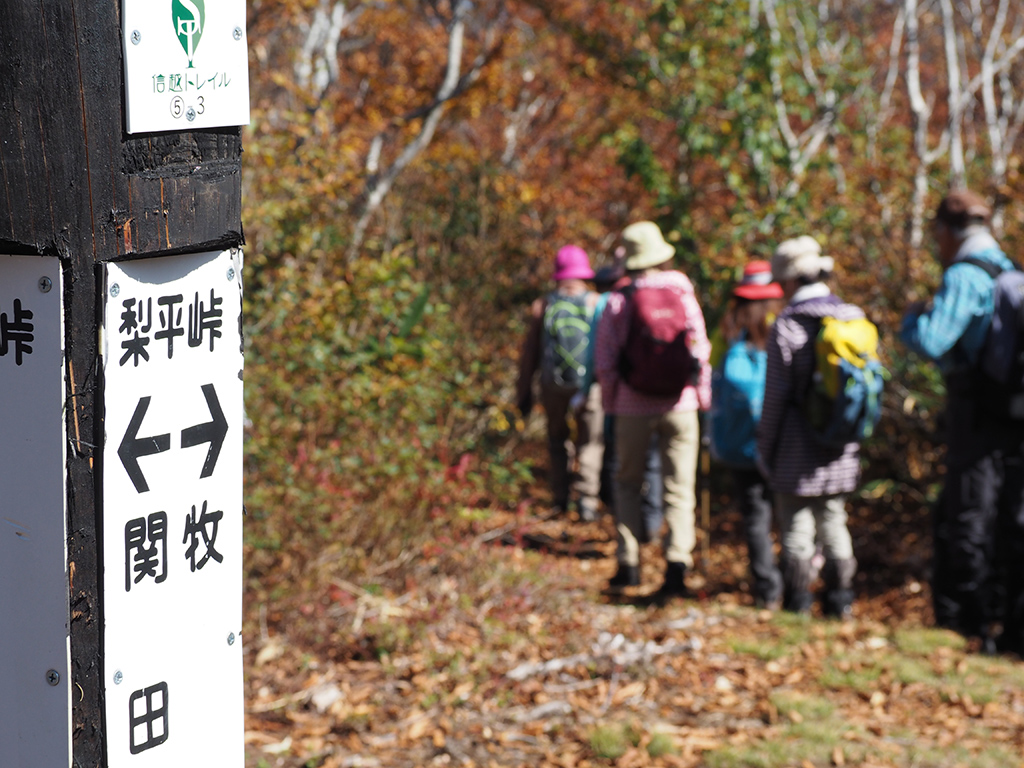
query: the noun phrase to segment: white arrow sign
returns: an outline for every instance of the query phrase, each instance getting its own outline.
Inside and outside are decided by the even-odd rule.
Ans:
[[[107,264],[104,320],[105,431],[103,493],[106,718],[109,768],[160,768],[194,763],[196,745],[202,745],[202,764],[239,768],[244,764],[241,635],[242,447],[241,254],[228,251]]]

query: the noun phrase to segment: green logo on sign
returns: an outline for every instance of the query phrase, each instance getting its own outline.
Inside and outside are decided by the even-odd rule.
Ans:
[[[205,5],[204,0],[172,0],[171,8],[174,30],[189,60],[189,68],[193,68],[193,58],[203,32],[205,24]]]

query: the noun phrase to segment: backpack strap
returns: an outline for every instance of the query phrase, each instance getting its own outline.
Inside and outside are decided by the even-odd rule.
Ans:
[[[971,256],[967,256],[953,263],[961,263],[970,264],[979,267],[989,275],[993,279],[997,278],[1005,270],[1001,267],[988,261]]]

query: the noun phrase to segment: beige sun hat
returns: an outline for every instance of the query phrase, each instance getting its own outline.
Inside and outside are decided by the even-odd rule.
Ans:
[[[802,278],[816,281],[822,273],[832,272],[834,266],[834,258],[821,254],[821,246],[813,237],[806,235],[787,240],[779,244],[772,258],[771,265],[772,276],[777,281],[782,281]]]
[[[630,271],[639,271],[660,265],[672,259],[675,254],[675,248],[665,240],[660,229],[654,222],[646,221],[640,221],[627,226],[622,233],[622,238],[625,244],[627,256],[625,263],[625,268]]]

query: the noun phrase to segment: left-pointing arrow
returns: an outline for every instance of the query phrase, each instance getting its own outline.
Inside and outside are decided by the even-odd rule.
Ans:
[[[169,450],[170,446],[170,434],[165,434],[141,438],[137,437],[151,400],[149,396],[140,398],[132,418],[118,449],[118,454],[138,493],[147,492],[149,488],[138,461],[140,457],[156,454]]]

